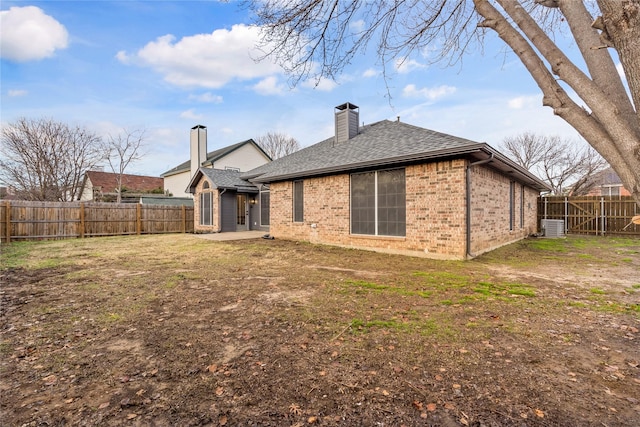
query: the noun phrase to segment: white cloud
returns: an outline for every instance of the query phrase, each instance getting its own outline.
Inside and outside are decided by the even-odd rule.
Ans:
[[[530,108],[539,105],[539,101],[540,97],[538,96],[520,96],[518,97],[512,98],[508,100],[507,104],[509,109],[517,109]]]
[[[2,36],[0,40],[0,53],[1,57],[12,61],[23,62],[34,60],[39,60],[53,56],[56,50],[66,48],[68,44],[68,33],[65,27],[51,16],[45,14],[43,10],[34,6],[12,7],[8,10],[0,11],[0,26],[2,30]]]
[[[210,92],[207,92],[202,94],[196,95],[193,94],[189,95],[189,100],[193,100],[198,102],[207,103],[219,104],[223,102],[223,97],[219,95],[215,95]]]
[[[210,34],[198,34],[177,40],[172,34],[162,36],[149,43],[132,55],[122,51],[115,56],[123,63],[135,63],[143,66],[147,66],[164,75],[166,81],[177,86],[190,87],[220,88],[232,80],[249,80],[266,77],[283,72],[279,66],[268,60],[254,62],[254,58],[258,58],[262,55],[255,47],[260,35],[260,29],[254,26],[234,25],[230,30],[224,29],[215,30]]]
[[[350,23],[350,27],[353,32],[355,33],[359,33],[363,31],[365,27],[365,21],[363,20],[355,20]]]
[[[203,118],[204,116],[201,114],[197,114],[194,109],[188,109],[190,110],[183,111],[180,115],[181,118],[192,120],[198,120]]]
[[[270,76],[265,78],[252,87],[255,92],[261,95],[279,95],[285,92],[285,86],[278,83],[278,78],[274,76]]]
[[[369,68],[364,72],[362,76],[366,78],[374,77],[378,75],[379,73],[378,71],[372,68]]]
[[[25,90],[11,89],[9,90],[8,91],[8,96],[11,97],[17,97],[26,96],[28,93],[29,92]]]
[[[325,92],[329,92],[336,88],[339,85],[335,81],[327,78],[322,77],[318,80],[314,79],[305,81],[302,85],[305,87],[314,89]]]
[[[431,88],[423,88],[419,89],[413,84],[408,84],[403,90],[403,96],[409,98],[421,98],[433,101],[444,96],[452,94],[456,92],[456,88],[451,86],[444,85]]]
[[[412,59],[405,58],[403,59],[397,59],[395,62],[395,67],[397,72],[401,74],[406,74],[415,70],[418,69],[426,68],[426,65]]]

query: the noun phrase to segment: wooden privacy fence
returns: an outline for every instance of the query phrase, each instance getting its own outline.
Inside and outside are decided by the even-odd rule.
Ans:
[[[578,196],[574,197],[551,196],[538,198],[538,225],[542,219],[556,219],[564,221],[566,233],[602,235],[635,235],[640,236],[640,225],[632,223],[633,217],[640,215],[640,210],[634,200],[629,196]]]
[[[35,240],[76,238],[106,236],[172,233],[190,233],[194,231],[193,216],[193,207],[103,203],[69,202],[2,201],[0,205],[0,223],[1,241],[6,243],[15,240]]]

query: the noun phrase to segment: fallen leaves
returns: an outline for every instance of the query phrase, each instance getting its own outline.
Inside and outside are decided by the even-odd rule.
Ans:
[[[301,415],[302,413],[302,411],[299,405],[295,404],[292,403],[289,407],[289,413],[295,415]]]

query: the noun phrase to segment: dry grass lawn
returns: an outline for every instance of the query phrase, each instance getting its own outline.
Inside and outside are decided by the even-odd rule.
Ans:
[[[0,323],[0,418],[5,426],[119,425],[384,426],[633,426],[640,418],[640,239],[572,237],[558,240],[529,239],[466,262],[437,261],[276,240],[215,242],[187,234],[3,244]]]

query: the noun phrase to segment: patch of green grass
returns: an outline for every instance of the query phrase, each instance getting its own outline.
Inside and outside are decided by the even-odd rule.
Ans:
[[[24,267],[27,263],[27,258],[36,247],[39,244],[36,242],[15,242],[8,244],[3,243],[0,253],[0,267],[3,269]]]
[[[515,283],[507,283],[497,284],[485,282],[479,282],[473,290],[475,292],[487,296],[492,296],[496,297],[508,295],[517,295],[530,297],[534,297],[536,296],[535,292],[530,288],[532,287],[523,284]]]
[[[375,291],[385,291],[396,294],[406,296],[419,296],[423,298],[427,298],[431,296],[432,292],[423,290],[414,290],[408,289],[404,287],[399,287],[387,285],[364,281],[357,281],[349,280],[345,282],[348,285],[362,289],[365,289]]]
[[[599,288],[591,288],[589,291],[593,294],[602,295],[606,294],[606,291],[603,290]]]
[[[352,281],[350,280],[346,282],[349,285],[354,286],[366,289],[377,290],[382,290],[387,289],[390,287],[387,285],[383,285],[375,283],[363,281]]]
[[[534,239],[530,240],[528,244],[529,248],[540,251],[559,252],[567,252],[567,247],[566,249],[567,244],[566,239],[556,238],[558,239]]]
[[[633,289],[640,289],[640,282],[639,284],[635,284],[631,286]]]
[[[633,261],[633,259],[629,258],[624,258],[620,261],[624,262],[628,262],[629,263]]]

